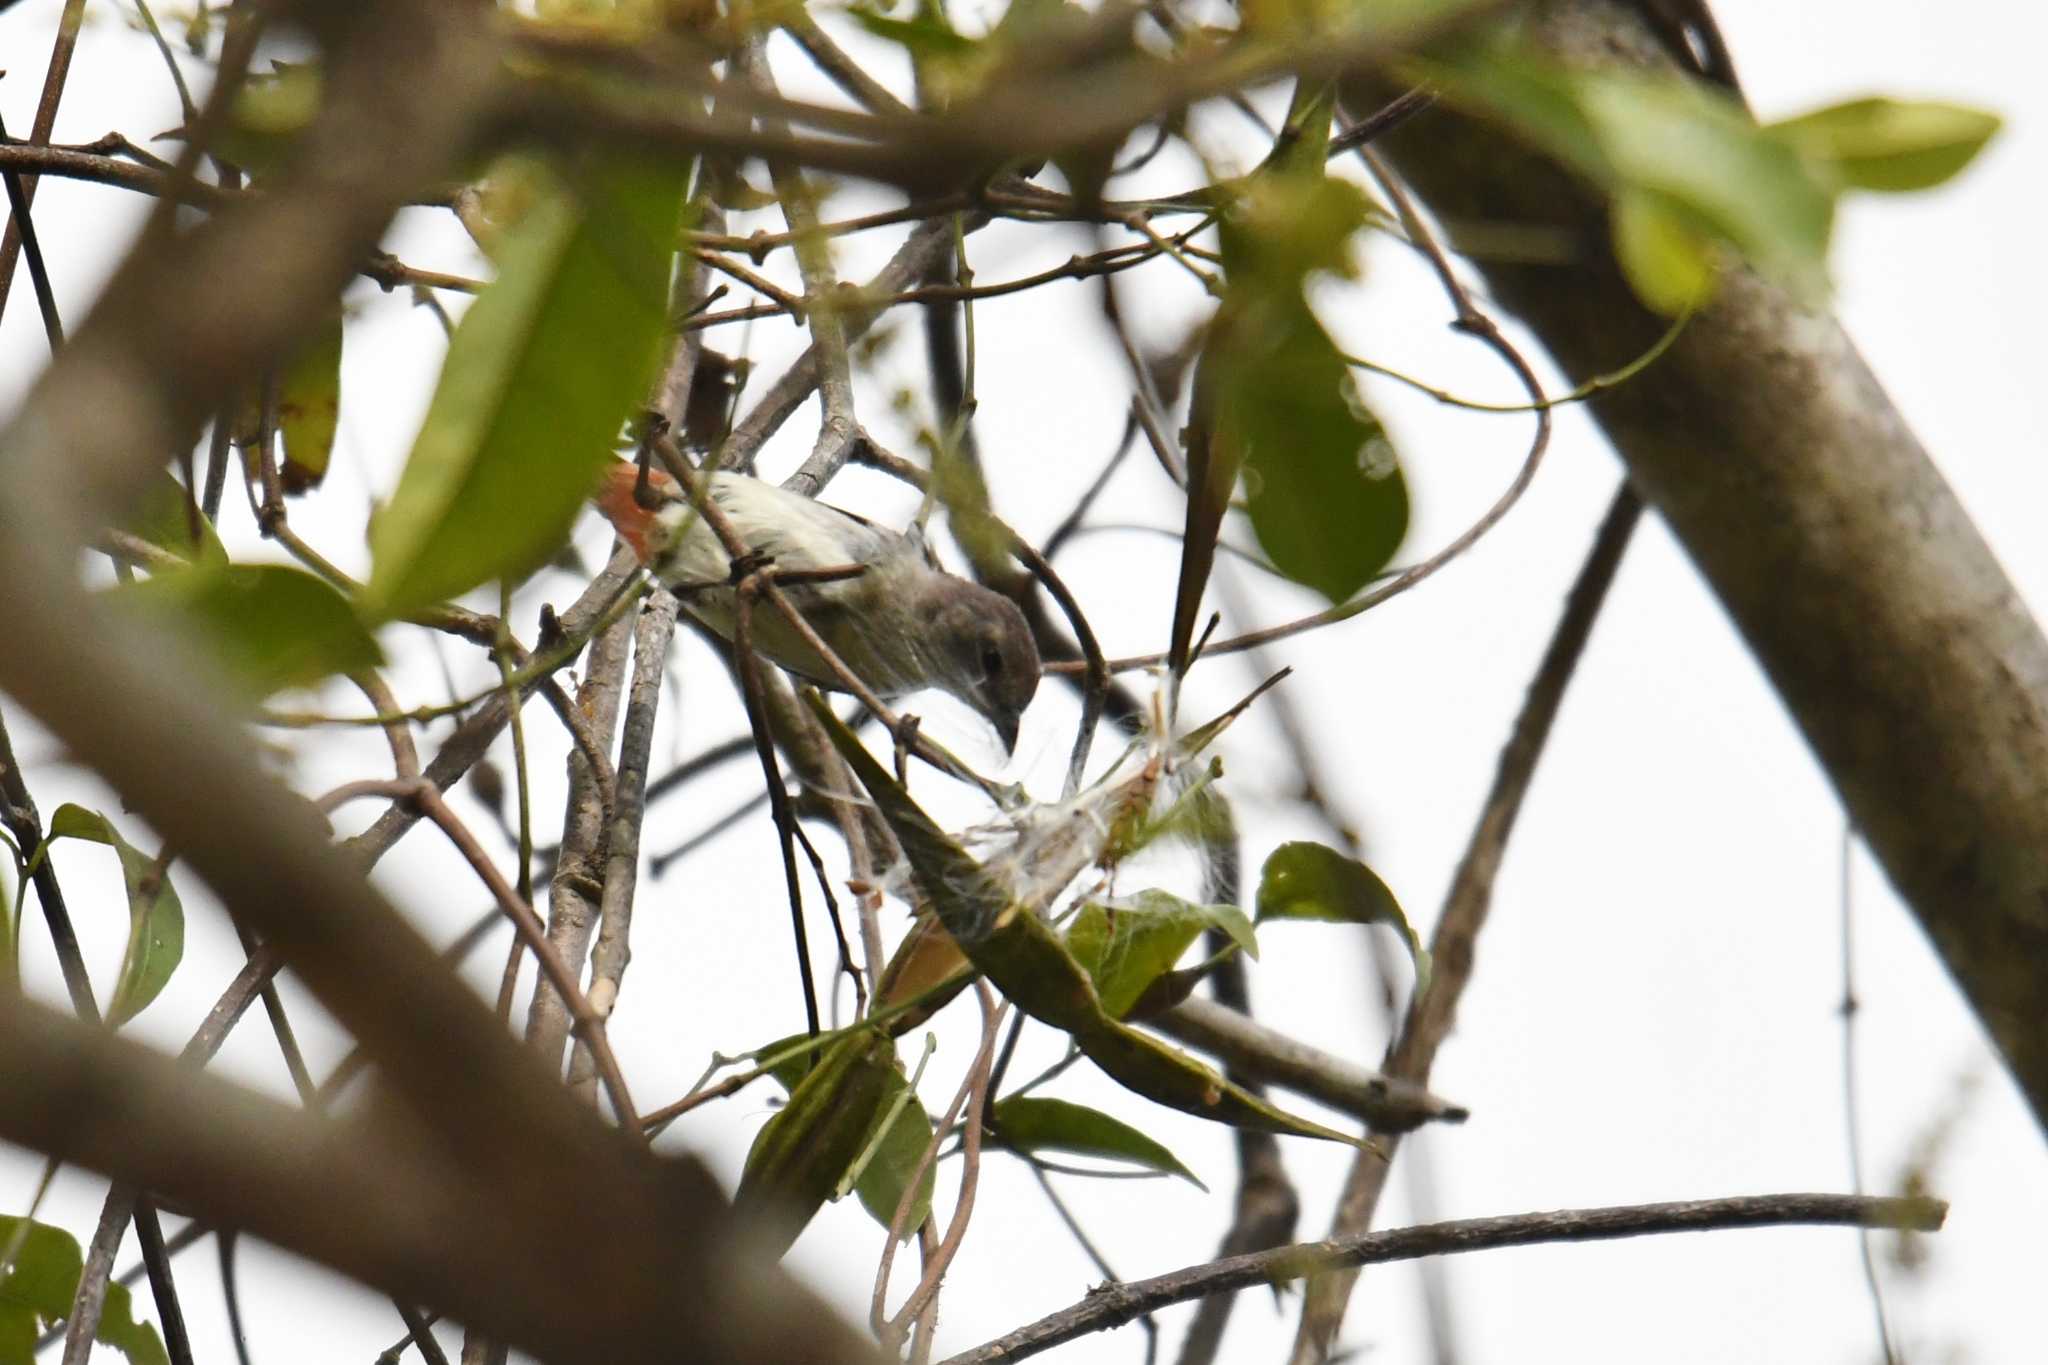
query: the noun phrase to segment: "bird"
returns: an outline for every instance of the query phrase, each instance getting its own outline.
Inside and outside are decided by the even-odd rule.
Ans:
[[[701,476],[703,490],[747,547],[784,572],[858,566],[865,572],[834,582],[784,585],[782,591],[850,671],[882,698],[937,687],[967,704],[994,726],[1006,753],[1014,753],[1022,714],[1037,690],[1042,664],[1024,613],[1007,596],[943,570],[919,527],[902,533],[751,476],[720,470]],[[651,470],[645,480],[655,506],[642,506],[640,468],[623,460],[607,468],[593,502],[655,578],[677,591],[684,610],[722,638],[733,639],[737,609],[730,558],[719,538],[669,475]],[[749,612],[749,641],[763,657],[822,688],[844,690],[844,684],[817,650],[773,607],[763,604]]]

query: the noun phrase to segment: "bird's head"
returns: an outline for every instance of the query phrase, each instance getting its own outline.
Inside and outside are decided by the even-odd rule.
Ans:
[[[1040,658],[1026,617],[1010,599],[983,586],[949,575],[935,575],[929,636],[945,654],[936,680],[943,688],[971,706],[994,725],[1008,753],[1015,748],[1022,713],[1036,693],[1041,673]]]
[[[606,468],[591,500],[621,538],[631,546],[643,564],[652,564],[666,547],[666,539],[671,533],[670,520],[662,514],[684,498],[674,479],[660,471],[648,471],[645,504],[641,500],[640,468],[630,462],[615,461]]]

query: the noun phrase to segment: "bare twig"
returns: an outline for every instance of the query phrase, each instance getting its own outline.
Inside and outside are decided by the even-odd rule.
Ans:
[[[984,1019],[980,1044],[961,1087],[940,1121],[906,1184],[884,1246],[870,1308],[870,1324],[893,1355],[914,1322],[935,1297],[945,1273],[959,1247],[973,1209],[979,1178],[983,1115],[989,1092],[995,1042],[1007,1004],[999,1008],[989,987],[977,979],[975,988]],[[966,1108],[963,1142],[963,1170],[955,1211],[936,1250],[929,1256],[919,1283],[893,1318],[884,1318],[889,1273],[896,1246],[907,1231],[909,1213],[941,1143]]]
[[[1563,1211],[1453,1221],[1307,1243],[1201,1265],[1144,1280],[1100,1287],[1078,1304],[948,1360],[941,1365],[990,1365],[1024,1359],[1089,1333],[1119,1327],[1137,1315],[1213,1293],[1287,1281],[1332,1269],[1537,1244],[1607,1240],[1648,1235],[1793,1225],[1825,1225],[1933,1230],[1940,1228],[1948,1208],[1942,1201],[1829,1194],[1785,1194]]]
[[[53,354],[62,347],[64,334],[45,260],[31,214],[29,197],[21,177],[15,170],[8,169],[1,173],[11,214],[7,246],[11,247],[17,234],[28,262],[35,297],[44,325],[47,342]],[[4,309],[7,280],[0,278],[0,309]],[[0,124],[0,140],[6,137],[4,124]]]
[[[814,194],[797,167],[779,158],[770,158],[767,166],[789,229],[807,297],[820,302],[807,316],[813,342],[809,352],[817,357],[818,390],[822,409],[820,430],[799,475],[814,490],[823,488],[846,461],[858,428],[853,396],[847,319],[830,303],[838,288],[828,243],[817,234],[818,219]],[[743,45],[735,57],[736,70],[754,89],[770,96],[777,92],[766,58],[764,37],[756,36]],[[787,125],[778,120],[763,118],[760,127],[771,136],[787,136]]]
[[[630,957],[630,930],[636,888],[647,770],[668,647],[679,609],[678,599],[664,591],[651,594],[634,627],[634,663],[622,730],[616,795],[610,818],[597,941],[592,953],[589,1006],[601,1018],[610,1018]],[[595,1060],[588,1043],[579,1039],[569,1074],[569,1084],[582,1094],[596,1085]]]
[[[723,443],[713,465],[749,471],[760,448],[821,383],[823,356],[816,341],[777,379]],[[891,295],[918,279],[936,256],[952,245],[950,220],[921,224],[863,290],[863,294]],[[880,310],[862,305],[847,307],[841,314],[841,328],[848,344],[864,334]],[[814,495],[823,485],[800,472],[787,485],[808,495]],[[982,215],[975,227],[989,221]]]
[[[1429,989],[1413,1004],[1387,1061],[1390,1075],[1425,1085],[1437,1050],[1448,1033],[1472,968],[1475,942],[1490,909],[1493,886],[1518,815],[1569,682],[1641,511],[1641,502],[1625,483],[1610,505],[1518,715],[1475,830],[1455,874],[1431,946],[1434,968]],[[1357,1273],[1345,1270],[1310,1282],[1292,1357],[1297,1365],[1326,1360]],[[1391,1161],[1398,1149],[1399,1134],[1386,1134],[1375,1150],[1362,1152],[1350,1167],[1333,1220],[1333,1234],[1343,1237],[1369,1227]]]
[[[466,775],[509,722],[515,701],[501,689],[489,695],[441,746],[424,771],[424,777],[444,792]],[[593,628],[639,570],[639,563],[630,548],[619,546],[605,568],[559,617],[563,636],[578,639]],[[362,833],[343,846],[367,866],[382,857],[422,814],[412,802],[397,802]],[[518,690],[521,697],[538,686],[538,677],[528,679]],[[567,666],[571,659],[563,658],[560,666]]]
[[[1279,1033],[1224,1005],[1192,998],[1141,1024],[1215,1057],[1250,1078],[1287,1089],[1369,1123],[1379,1132],[1401,1132],[1429,1122],[1463,1122],[1469,1112],[1405,1079],[1376,1072]]]
[[[1842,994],[1839,1010],[1842,1022],[1843,1105],[1847,1153],[1852,1191],[1860,1195],[1865,1190],[1863,1166],[1856,1024],[1860,1008],[1855,982],[1853,870],[1855,827],[1845,824],[1840,844],[1839,881]],[[1868,1230],[1859,1230],[1859,1255],[1884,1365],[1898,1365],[1900,1358],[1895,1346]]]
[[[44,151],[51,135],[83,19],[85,0],[66,0],[58,24],[38,106],[32,124],[27,151]],[[35,176],[29,175],[19,177],[21,204],[17,219],[10,220],[0,244],[0,310],[4,310],[27,223],[26,210],[32,205],[38,182]]]

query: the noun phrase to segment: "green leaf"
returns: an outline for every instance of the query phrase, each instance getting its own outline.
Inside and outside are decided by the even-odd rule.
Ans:
[[[897,1099],[909,1088],[907,1080],[891,1066],[879,1105],[852,1156],[856,1159],[874,1143],[874,1152],[853,1187],[864,1208],[885,1230],[890,1227],[902,1194],[933,1133],[929,1115],[914,1092],[898,1108]],[[792,1095],[811,1073],[815,1047],[806,1049],[799,1046],[809,1041],[806,1035],[792,1035],[749,1054],[758,1058],[772,1058],[768,1073]],[[905,1236],[912,1235],[930,1209],[936,1166],[925,1168],[918,1199],[905,1226]],[[878,1144],[874,1142],[876,1131],[885,1120],[890,1126]]]
[[[0,1252],[13,1245],[17,1250],[4,1275],[0,1275],[0,1365],[33,1365],[35,1340],[70,1313],[84,1261],[78,1242],[67,1231],[42,1223],[0,1214]],[[121,1352],[132,1365],[166,1365],[167,1357],[154,1326],[134,1320],[132,1299],[126,1285],[109,1283],[95,1340]]]
[[[1568,68],[1511,42],[1469,43],[1427,64],[1428,76],[1441,84],[1447,98],[1493,116],[1611,192],[1646,192],[1699,233],[1732,244],[1746,259],[1790,288],[1813,297],[1826,293],[1826,252],[1834,214],[1834,190],[1785,139],[1759,127],[1731,96],[1691,79],[1612,70]]]
[[[219,130],[211,150],[234,164],[260,176],[277,170],[290,159],[298,140],[317,114],[321,104],[323,80],[320,66],[310,64],[276,62],[270,72],[251,75],[236,94],[228,121]]]
[[[1354,274],[1350,240],[1369,218],[1371,203],[1358,187],[1324,177],[1319,160],[1311,169],[1262,170],[1237,187],[1220,229],[1229,291],[1210,328],[1196,372],[1189,434],[1190,490],[1184,554],[1172,637],[1176,651],[1193,629],[1195,606],[1209,572],[1216,534],[1232,488],[1241,473],[1254,532],[1278,571],[1337,602],[1349,597],[1386,566],[1408,530],[1409,503],[1398,457],[1384,427],[1360,400],[1349,367],[1302,294],[1310,273]]]
[[[344,330],[341,315],[337,312],[310,338],[279,381],[277,420],[284,455],[278,477],[286,495],[301,494],[317,487],[326,477],[338,422]]]
[[[106,1012],[109,1024],[116,1027],[134,1017],[158,995],[181,959],[184,945],[184,913],[167,872],[160,874],[155,860],[126,842],[103,815],[68,802],[53,813],[44,847],[64,837],[110,845],[120,859],[129,907],[131,926],[120,975]],[[46,854],[40,849],[31,864],[32,868]]]
[[[204,565],[226,565],[227,554],[212,523],[200,514],[198,542],[193,541],[190,502],[187,490],[167,472],[159,472],[123,528],[131,534],[175,556]]]
[[[1764,131],[1824,166],[1845,186],[1883,192],[1907,192],[1936,187],[1962,172],[2000,129],[2003,120],[1989,112],[1951,104],[1870,97],[1835,105],[1766,126]]]
[[[572,188],[542,194],[498,246],[499,275],[467,311],[450,344],[439,384],[397,489],[372,526],[373,569],[367,595],[376,612],[393,616],[542,564],[559,544],[605,462],[625,420],[646,398],[662,353],[671,263],[682,212],[684,177],[679,167],[622,160],[580,176]]]
[[[232,677],[244,684],[258,698],[285,687],[310,685],[334,674],[377,665],[382,657],[375,640],[346,599],[320,579],[297,569],[278,565],[222,565],[163,573],[109,590],[108,599],[128,609],[165,617],[216,654]]]
[[[1116,1019],[1125,1017],[1156,980],[1168,972],[1206,928],[1222,930],[1249,955],[1257,957],[1257,944],[1250,921],[1235,906],[1194,904],[1160,890],[1147,890],[1125,900],[1085,904],[1068,929],[1065,940],[1071,953],[1093,979],[1104,1010]]]
[[[1369,867],[1319,843],[1299,841],[1282,844],[1265,861],[1257,894],[1256,919],[1260,923],[1275,919],[1389,924],[1403,934],[1415,965],[1418,994],[1427,989],[1431,960],[1390,889]]]
[[[786,1250],[832,1194],[843,1175],[863,1151],[887,1097],[891,1078],[902,1082],[893,1065],[894,1043],[884,1035],[858,1029],[824,1048],[823,1057],[791,1091],[789,1103],[766,1123],[751,1147],[734,1200],[735,1215],[760,1227],[759,1239],[777,1255]]]
[[[1002,1100],[992,1110],[992,1125],[998,1144],[1023,1153],[1051,1151],[1130,1162],[1146,1169],[1183,1177],[1205,1191],[1208,1187],[1167,1148],[1139,1130],[1103,1112],[1063,1100],[1026,1096]]]
[[[941,830],[813,690],[804,699],[873,800],[905,852],[926,906],[989,981],[1024,1012],[1071,1035],[1076,1046],[1116,1082],[1154,1101],[1203,1118],[1262,1131],[1314,1137],[1360,1145],[1361,1140],[1288,1114],[1229,1081],[1213,1068],[1112,1017],[1103,1007],[1092,980],[1048,923],[1015,900],[962,846]]]
[[[1698,308],[1711,297],[1717,282],[1716,248],[1660,199],[1648,192],[1622,192],[1614,202],[1613,233],[1618,259],[1635,290],[1647,307],[1673,318]]]
[[[890,1227],[908,1184],[934,1134],[928,1112],[913,1092],[890,1117],[891,1110],[908,1087],[906,1079],[893,1070],[883,1096],[877,1124],[886,1120],[889,1125],[853,1188],[865,1210],[886,1230]],[[936,1162],[925,1167],[916,1197],[903,1226],[906,1241],[928,1215],[933,1198]],[[863,1149],[875,1139],[872,1125],[863,1140]]]
[[[1259,172],[1237,184],[1219,228],[1225,272],[1234,289],[1240,285],[1286,296],[1297,295],[1310,274],[1321,273],[1348,279],[1357,275],[1351,247],[1352,238],[1371,218],[1374,204],[1362,187],[1325,176],[1320,158],[1310,168]]]
[[[1247,506],[1257,538],[1279,572],[1339,603],[1371,581],[1389,562],[1408,530],[1409,500],[1399,458],[1383,425],[1362,403],[1344,358],[1303,301],[1270,296],[1245,303],[1227,303],[1218,316],[1196,375],[1197,402],[1212,424],[1214,446],[1234,451],[1242,466]]]
[[[902,47],[916,58],[959,58],[973,53],[979,45],[976,41],[957,32],[946,21],[942,13],[933,9],[922,9],[910,19],[895,19],[866,8],[851,8],[844,13],[871,35]]]

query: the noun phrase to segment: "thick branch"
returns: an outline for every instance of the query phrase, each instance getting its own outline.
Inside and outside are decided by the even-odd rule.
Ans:
[[[493,1175],[472,1162],[472,1153],[433,1142],[398,1105],[378,1106],[362,1121],[336,1122],[310,1116],[0,990],[0,1136],[170,1196],[209,1222],[242,1228],[372,1285],[477,1323],[552,1362],[662,1362],[684,1359],[761,1362],[873,1360],[851,1330],[780,1272],[752,1257],[734,1255],[736,1231],[711,1179],[693,1162],[614,1161],[602,1169],[562,1166],[540,1149],[514,1150],[515,1170]],[[529,1085],[569,1102],[534,1071]]]
[[[2048,644],[1974,525],[1838,324],[1745,271],[1728,273],[1717,297],[1655,365],[1590,404],[1639,488],[1670,524],[1754,651],[1876,854],[1987,1028],[2044,1126],[2048,1128],[2048,1031],[2040,1027],[2039,1002],[2048,991]],[[1646,348],[1663,325],[1638,305],[1615,265],[1603,198],[1484,124],[1439,109],[1388,135],[1381,145],[1441,217],[1516,224],[1575,243],[1569,265],[1477,261],[1498,299],[1533,327],[1568,374],[1582,379]],[[1536,34],[1571,62],[1666,61],[1653,38],[1623,7],[1600,0],[1548,0],[1532,7]],[[1361,84],[1346,93],[1353,109],[1377,107],[1387,93]]]
[[[1194,997],[1142,1024],[1221,1060],[1236,1074],[1284,1088],[1367,1122],[1380,1132],[1402,1132],[1431,1121],[1461,1122],[1469,1115],[1466,1109],[1435,1096],[1418,1084],[1370,1070],[1280,1033],[1228,1007]]]

